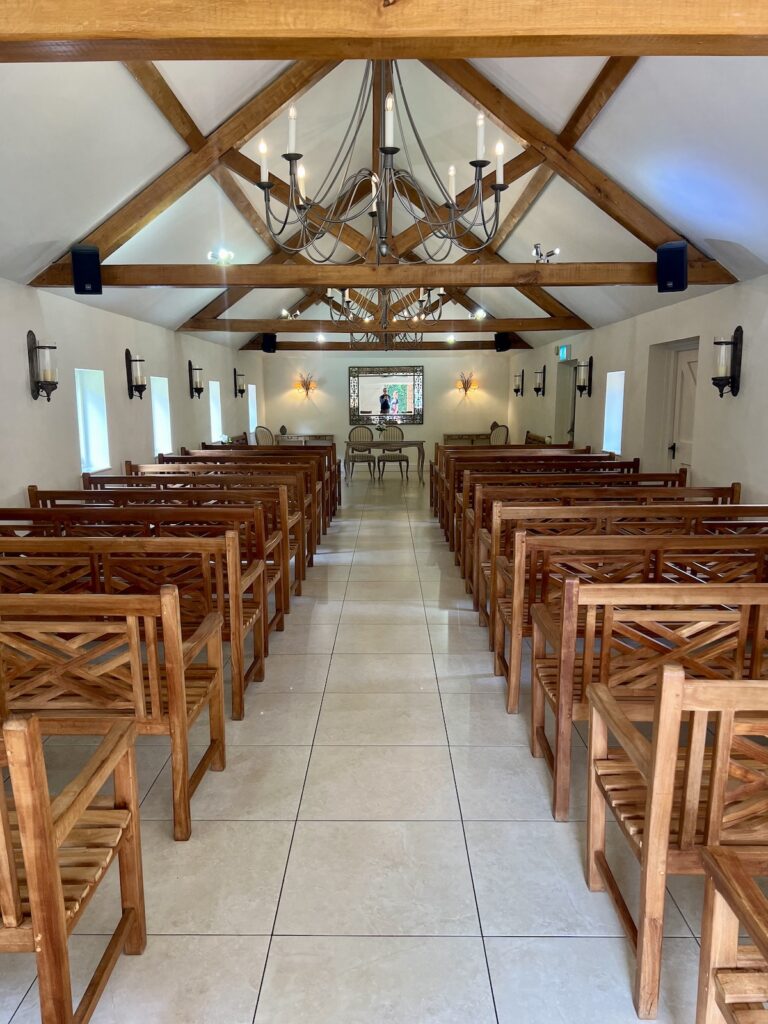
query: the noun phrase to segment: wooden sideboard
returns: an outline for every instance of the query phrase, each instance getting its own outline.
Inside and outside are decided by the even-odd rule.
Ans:
[[[449,446],[465,445],[470,446],[488,446],[490,443],[490,433],[445,433],[443,436],[443,444]]]
[[[278,434],[275,435],[275,440],[277,444],[310,446],[314,444],[331,444],[335,443],[335,435],[331,434]]]

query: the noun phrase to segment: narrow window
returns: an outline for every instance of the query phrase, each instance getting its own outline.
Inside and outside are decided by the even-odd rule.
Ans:
[[[621,454],[622,438],[623,412],[625,371],[613,371],[606,374],[606,395],[604,419],[603,449],[617,454]]]
[[[258,422],[256,385],[252,384],[248,384],[248,401],[249,431],[254,432]]]
[[[150,387],[154,449],[154,454],[173,452],[169,389],[168,378],[152,376],[150,380]]]
[[[216,442],[221,441],[223,433],[221,404],[220,383],[215,380],[208,381],[209,395],[210,414],[211,434],[211,441]]]
[[[104,376],[104,372],[100,370],[84,369],[75,369],[76,400],[78,421],[81,462],[82,472],[97,472],[110,468],[110,461]]]

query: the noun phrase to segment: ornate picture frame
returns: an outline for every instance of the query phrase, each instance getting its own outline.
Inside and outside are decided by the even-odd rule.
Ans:
[[[349,366],[348,371],[349,425],[365,425],[376,426],[390,423],[403,425],[408,424],[424,424],[424,390],[423,385],[424,369],[423,365],[406,365],[402,366]],[[361,378],[375,378],[382,380],[382,387],[392,388],[399,393],[405,388],[409,397],[409,407],[404,411],[382,413],[376,408],[366,407],[374,404],[369,400],[361,411],[360,403],[361,387]],[[363,390],[370,392],[370,387]]]

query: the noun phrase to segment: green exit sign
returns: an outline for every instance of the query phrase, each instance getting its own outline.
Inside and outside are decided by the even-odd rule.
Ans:
[[[568,361],[571,357],[571,345],[569,344],[556,345],[557,361]]]

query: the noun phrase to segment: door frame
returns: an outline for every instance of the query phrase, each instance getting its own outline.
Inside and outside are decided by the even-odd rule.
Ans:
[[[654,472],[668,469],[670,457],[668,447],[673,440],[676,386],[675,367],[678,352],[700,350],[700,335],[653,344],[649,347],[645,415],[645,424],[643,448],[643,466]]]

